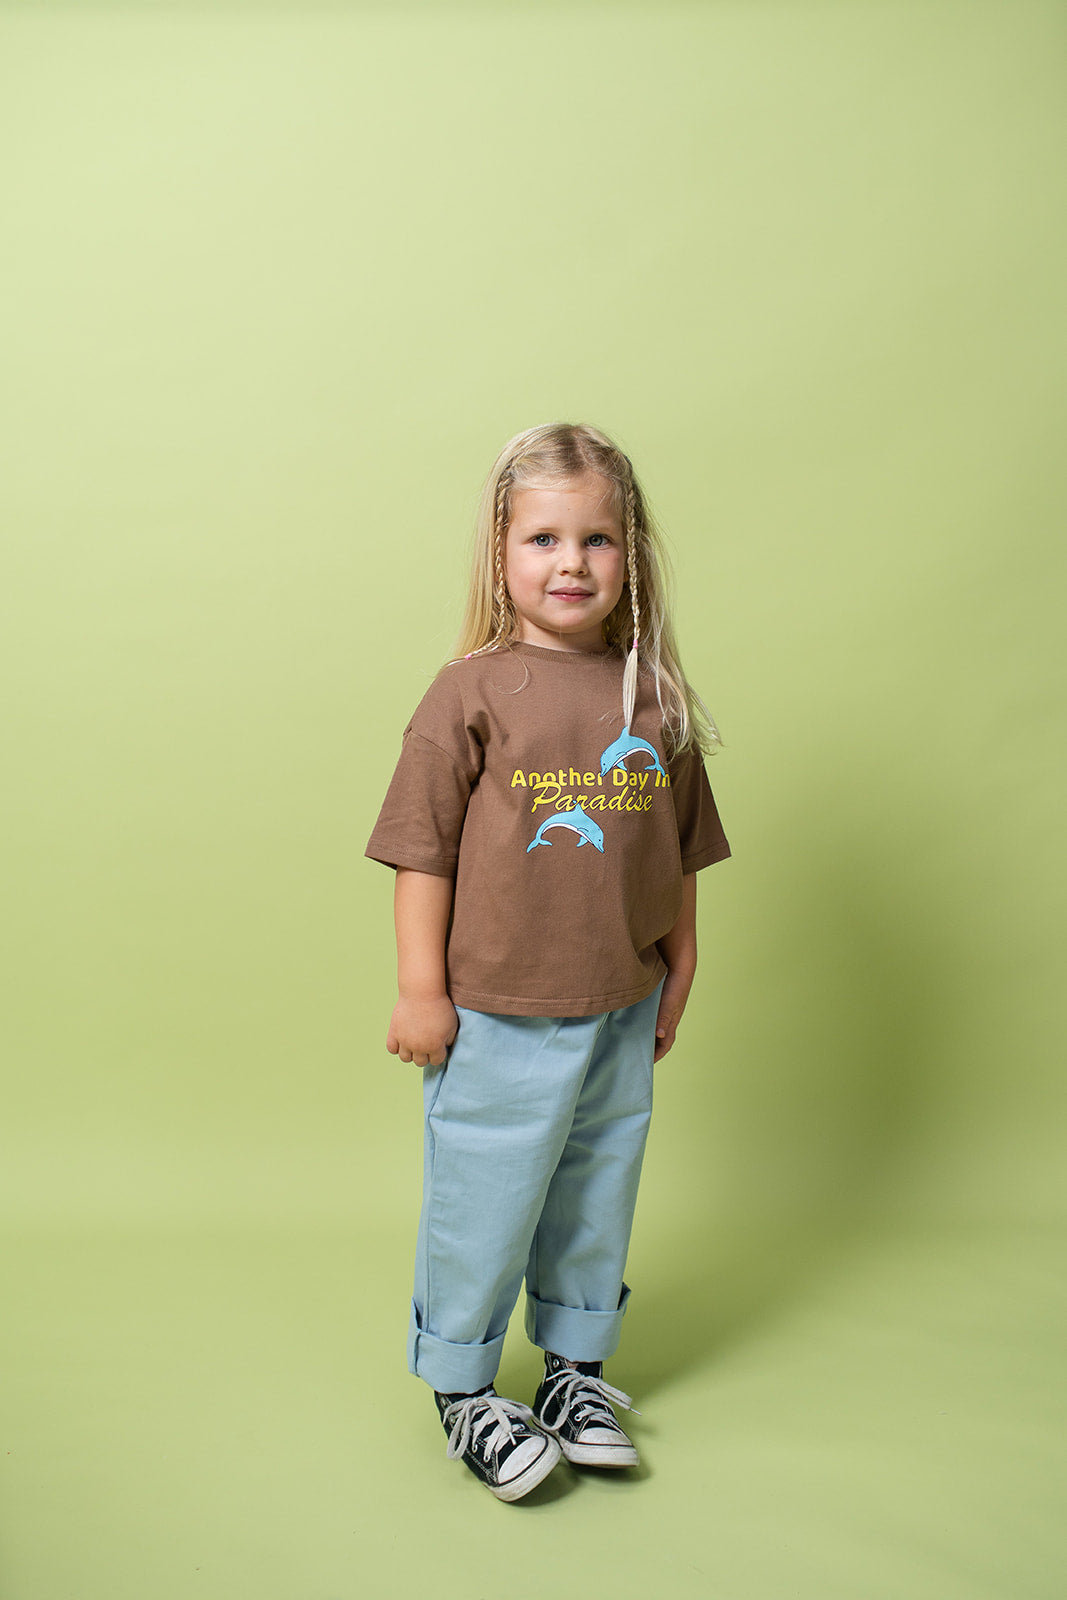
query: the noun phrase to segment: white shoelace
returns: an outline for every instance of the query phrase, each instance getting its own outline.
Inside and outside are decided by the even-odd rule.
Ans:
[[[494,1394],[472,1396],[451,1403],[445,1408],[442,1419],[446,1427],[452,1425],[446,1456],[453,1459],[463,1455],[473,1441],[477,1441],[489,1426],[495,1423],[494,1430],[484,1444],[488,1455],[494,1454],[503,1443],[514,1441],[514,1421],[533,1418],[531,1408],[519,1402],[503,1399]]]
[[[585,1375],[575,1369],[562,1368],[549,1379],[550,1386],[545,1399],[561,1399],[562,1407],[553,1424],[557,1428],[562,1428],[574,1410],[576,1421],[591,1420],[598,1415],[610,1420],[610,1425],[617,1426],[617,1420],[606,1402],[612,1401],[637,1415],[641,1414],[632,1404],[630,1396],[606,1383],[603,1379]],[[588,1415],[583,1418],[580,1411],[584,1402]],[[589,1398],[589,1391],[594,1391],[594,1398]]]

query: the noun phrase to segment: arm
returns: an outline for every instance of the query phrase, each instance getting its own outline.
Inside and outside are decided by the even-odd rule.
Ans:
[[[657,947],[668,968],[658,1008],[654,1061],[658,1061],[671,1049],[694,978],[697,962],[696,917],[696,872],[683,875],[683,904],[678,919],[670,931],[657,942]]]
[[[388,1051],[421,1067],[443,1065],[447,1050],[458,1030],[458,1019],[446,987],[445,950],[448,922],[454,894],[454,879],[400,867],[396,869],[394,908],[397,949],[399,998],[392,1014],[386,1045]]]

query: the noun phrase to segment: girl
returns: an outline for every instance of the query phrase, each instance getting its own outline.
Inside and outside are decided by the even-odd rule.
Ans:
[[[404,731],[400,758],[365,854],[396,869],[395,906],[399,991],[386,1049],[424,1069],[424,1181],[408,1348],[409,1368],[433,1388],[452,1458],[461,1457],[498,1499],[516,1501],[541,1481],[560,1459],[607,1468],[635,1465],[638,1457],[611,1404],[632,1410],[629,1397],[603,1380],[603,1363],[616,1349],[630,1289],[622,1279],[651,1107],[653,1065],[671,1049],[696,970],[696,872],[730,855],[701,756],[722,743],[713,720],[682,672],[667,610],[661,545],[627,455],[593,427],[557,423],[529,429],[506,444],[485,482],[477,525],[471,589],[457,658],[441,668]],[[545,1372],[532,1407],[497,1396],[493,1386],[508,1320],[525,1277],[527,1336],[545,1352]]]

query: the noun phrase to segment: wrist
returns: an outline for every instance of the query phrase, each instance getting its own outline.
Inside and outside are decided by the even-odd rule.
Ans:
[[[398,987],[398,998],[402,1002],[425,1004],[451,1000],[446,989],[441,982],[411,981],[400,983]]]

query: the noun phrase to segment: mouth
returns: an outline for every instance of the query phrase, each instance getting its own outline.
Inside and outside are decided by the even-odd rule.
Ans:
[[[591,597],[593,591],[588,591],[576,589],[557,589],[549,592],[553,597],[568,600],[577,600]]]

